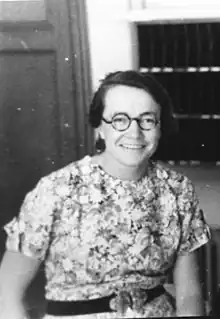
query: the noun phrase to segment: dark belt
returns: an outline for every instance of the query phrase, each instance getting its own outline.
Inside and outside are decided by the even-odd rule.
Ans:
[[[98,313],[109,312],[116,312],[110,308],[110,301],[117,295],[114,293],[110,295],[105,297],[95,299],[76,301],[59,301],[47,300],[47,305],[46,312],[48,315],[59,316],[65,316],[78,315]],[[151,301],[155,298],[163,294],[165,290],[163,286],[158,286],[154,288],[146,291],[147,297],[147,303]]]

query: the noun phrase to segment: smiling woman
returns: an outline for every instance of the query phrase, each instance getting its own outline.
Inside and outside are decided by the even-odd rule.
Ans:
[[[22,318],[21,297],[40,263],[44,261],[47,282],[45,287],[47,304],[45,319],[61,318],[88,319],[138,318],[204,315],[204,310],[194,250],[207,243],[210,237],[209,228],[200,209],[194,187],[188,178],[166,167],[152,159],[160,140],[175,131],[175,126],[170,99],[159,83],[149,76],[143,76],[135,70],[111,73],[103,80],[92,101],[89,116],[92,127],[97,129],[104,140],[105,146],[101,153],[87,156],[64,167],[41,179],[36,186],[25,198],[18,217],[4,227],[8,235],[6,244],[7,250],[1,266],[0,278],[3,284],[3,298],[10,315],[13,308],[21,315],[16,318]],[[170,272],[174,272],[176,291],[176,300],[165,290],[164,285]],[[3,275],[9,264],[12,275],[6,280]],[[7,297],[12,281],[14,289],[12,301]]]
[[[105,150],[99,159],[104,161],[105,168],[114,175],[113,170],[117,171],[116,175],[127,178],[133,178],[133,168],[135,171],[135,178],[139,179],[146,167],[146,162],[155,152],[160,141],[168,137],[176,131],[176,123],[172,115],[172,105],[169,97],[165,90],[156,80],[149,76],[145,76],[133,71],[127,72],[118,72],[108,75],[96,93],[92,102],[89,116],[91,125],[97,129],[99,138],[105,141]]]
[[[135,178],[139,179],[146,168],[146,162],[156,150],[160,135],[160,127],[159,123],[160,113],[160,109],[151,96],[151,95],[142,89],[123,85],[119,85],[109,89],[106,93],[105,98],[105,107],[102,120],[105,122],[100,125],[99,130],[105,141],[106,145],[106,150],[98,159],[102,158],[103,164],[108,172],[124,179],[130,179],[134,171],[136,176]],[[136,123],[130,119],[136,119]],[[150,130],[148,123],[150,119]]]

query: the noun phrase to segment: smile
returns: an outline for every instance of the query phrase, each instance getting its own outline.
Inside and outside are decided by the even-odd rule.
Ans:
[[[144,145],[138,145],[126,144],[122,144],[124,145],[119,145],[122,147],[128,149],[136,149],[134,150],[138,149],[141,149],[145,147]]]

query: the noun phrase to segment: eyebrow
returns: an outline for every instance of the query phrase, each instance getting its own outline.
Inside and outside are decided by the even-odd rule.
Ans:
[[[150,111],[152,112],[144,112],[138,115],[140,116],[137,117],[144,115],[152,115],[156,116],[157,114],[157,112]],[[112,115],[113,118],[115,115],[121,114],[125,114],[129,116],[130,118],[130,115],[128,113],[124,112],[114,112]]]

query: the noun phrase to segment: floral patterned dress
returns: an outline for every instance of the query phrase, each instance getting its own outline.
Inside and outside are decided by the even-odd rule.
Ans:
[[[150,289],[165,283],[167,275],[174,265],[176,259],[179,255],[192,251],[205,244],[210,239],[210,231],[198,206],[198,202],[193,185],[188,178],[156,162],[150,162],[148,174],[138,181],[125,181],[115,178],[104,171],[98,164],[94,164],[89,155],[41,179],[33,190],[27,194],[21,208],[19,215],[4,227],[8,235],[6,245],[8,250],[19,251],[28,256],[40,259],[44,262],[47,281],[45,298],[62,301],[73,300],[84,300],[102,297],[123,291],[131,295],[141,289]],[[175,315],[175,306],[170,295],[166,292],[153,300],[136,310],[128,307],[124,315],[125,318],[167,317]],[[118,314],[114,312],[106,313],[64,317],[76,319],[105,319],[118,318]],[[65,318],[45,315],[44,319],[57,318]]]

